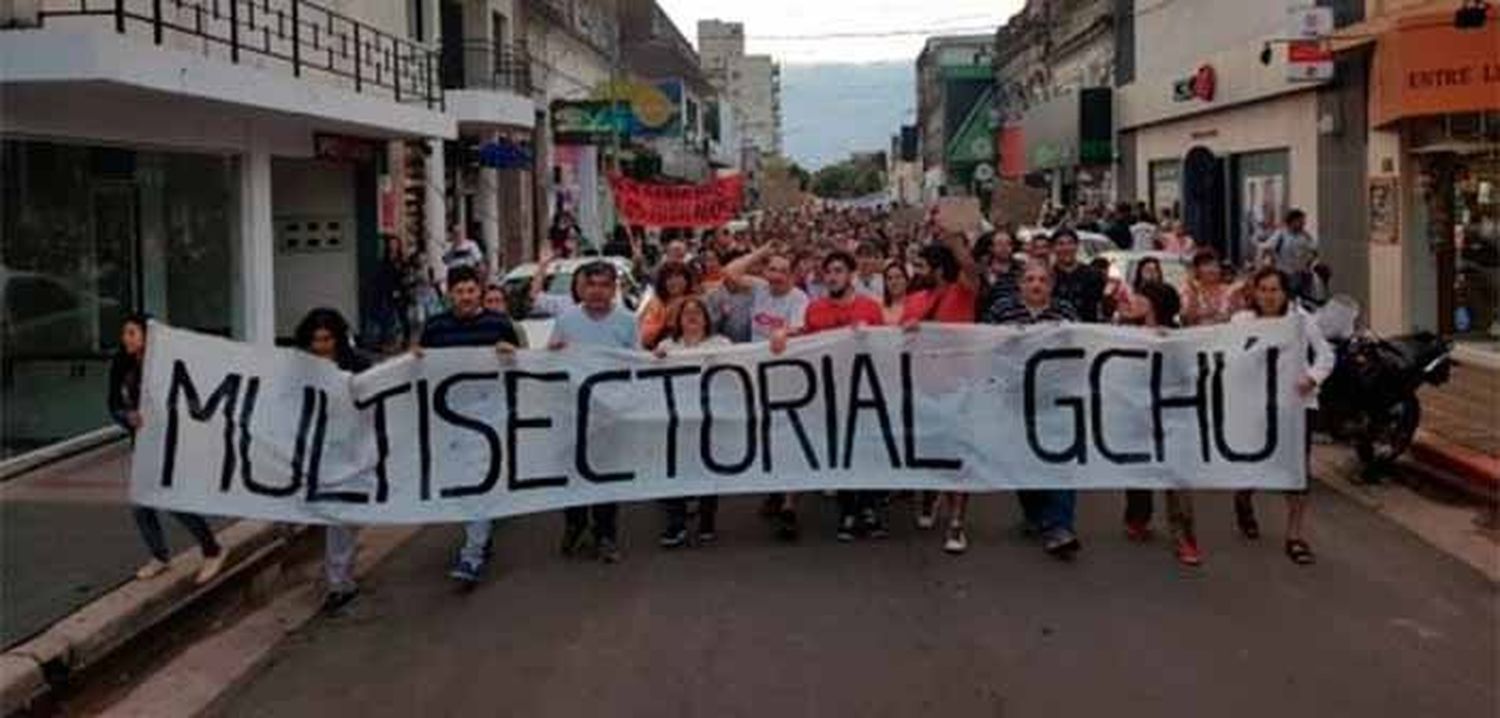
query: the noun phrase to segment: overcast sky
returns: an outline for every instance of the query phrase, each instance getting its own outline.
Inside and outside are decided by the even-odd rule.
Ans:
[[[784,63],[867,62],[882,60],[914,60],[928,35],[992,32],[1022,5],[1025,0],[657,0],[689,40],[696,43],[697,22],[701,19],[718,19],[745,23],[748,53],[769,54]],[[827,37],[831,33],[890,33],[910,32],[904,35],[889,34],[878,37]]]

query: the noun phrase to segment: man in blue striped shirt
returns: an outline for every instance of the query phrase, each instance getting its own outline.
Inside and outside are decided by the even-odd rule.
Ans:
[[[447,279],[451,310],[431,317],[425,325],[415,352],[419,357],[423,349],[453,347],[494,347],[503,352],[515,350],[520,341],[512,321],[504,314],[486,310],[482,303],[484,283],[479,272],[474,267],[458,266],[448,272]],[[477,584],[488,555],[492,524],[490,518],[465,523],[465,540],[449,576],[467,586]]]

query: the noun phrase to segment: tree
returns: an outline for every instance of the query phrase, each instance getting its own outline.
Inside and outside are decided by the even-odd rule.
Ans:
[[[814,194],[825,199],[845,199],[859,197],[879,192],[886,186],[886,180],[884,170],[880,164],[863,157],[856,157],[819,169],[812,177],[811,187]]]

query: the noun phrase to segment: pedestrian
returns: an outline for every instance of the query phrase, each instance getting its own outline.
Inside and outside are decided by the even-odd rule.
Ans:
[[[844,251],[834,251],[825,257],[821,265],[822,275],[827,287],[827,295],[812,301],[807,309],[804,333],[811,334],[848,327],[860,329],[885,323],[881,304],[854,288],[855,274],[859,265],[855,257]],[[888,532],[879,501],[882,492],[844,490],[836,493],[840,514],[836,536],[840,542],[851,542],[859,533],[871,538],[886,538]]]
[[[129,433],[132,441],[143,424],[140,403],[149,316],[142,314],[131,314],[122,322],[120,342],[122,348],[111,358],[107,404],[112,419]],[[157,510],[139,505],[133,507],[133,515],[139,532],[151,556],[150,560],[136,571],[136,579],[147,580],[167,570],[171,557]],[[199,585],[207,584],[221,572],[226,557],[207,521],[199,515],[182,512],[170,513],[193,536],[200,548],[202,563],[194,580]]]
[[[917,330],[922,322],[972,324],[977,318],[976,308],[979,289],[979,271],[962,235],[954,232],[944,232],[942,244],[930,244],[921,249],[919,256],[927,270],[924,283],[928,288],[915,292],[907,298],[902,319],[903,329]],[[949,512],[949,525],[945,533],[944,550],[951,554],[960,554],[967,550],[968,540],[965,526],[968,500],[967,493],[951,492],[943,496]],[[935,527],[938,495],[934,492],[919,492],[915,523],[920,530]]]
[[[1157,222],[1145,209],[1144,203],[1138,203],[1135,212],[1134,223],[1129,226],[1129,231],[1132,238],[1132,249],[1136,251],[1150,251],[1155,249],[1158,240],[1159,228]]]
[[[1078,261],[1079,241],[1075,231],[1065,226],[1052,234],[1053,250],[1053,289],[1058,299],[1071,307],[1078,321],[1086,323],[1099,323],[1102,319],[1101,311],[1106,280],[1105,275],[1093,267]]]
[[[1170,286],[1160,281],[1142,280],[1138,274],[1137,288],[1117,317],[1117,323],[1154,329],[1162,333],[1177,327],[1175,316],[1177,299]],[[1197,541],[1194,521],[1193,494],[1188,490],[1174,489],[1165,491],[1175,557],[1184,565],[1194,567],[1202,564],[1202,553]],[[1147,542],[1153,534],[1150,527],[1153,511],[1152,491],[1139,489],[1128,489],[1126,493],[1126,504],[1124,520],[1127,538],[1136,542]]]
[[[1265,260],[1267,264],[1279,270],[1289,279],[1292,298],[1307,297],[1314,289],[1314,277],[1311,270],[1317,258],[1319,244],[1316,238],[1306,230],[1306,212],[1297,208],[1292,208],[1285,214],[1283,226],[1257,245],[1257,254]]]
[[[793,266],[789,257],[775,244],[768,244],[725,265],[724,271],[726,287],[733,285],[751,293],[751,333],[753,341],[769,341],[773,352],[778,353],[784,349],[790,335],[802,331],[809,301],[807,295],[794,285]],[[788,493],[773,493],[765,498],[760,514],[772,520],[774,534],[781,540],[792,541],[798,539],[799,531],[794,496]],[[749,274],[751,268],[763,262],[763,277],[756,277]]]
[[[451,309],[429,319],[413,352],[420,359],[426,349],[453,347],[489,346],[504,354],[512,352],[522,343],[509,317],[484,309],[481,274],[474,267],[462,266],[449,271],[447,281]],[[490,554],[490,542],[493,526],[489,518],[469,522],[464,525],[465,538],[449,576],[469,589],[478,583]]]
[[[408,306],[410,302],[410,294],[407,280],[410,264],[402,245],[401,237],[393,234],[383,236],[384,253],[372,277],[370,294],[371,300],[370,322],[372,326],[371,339],[375,345],[388,349],[403,348],[410,338],[410,325],[408,319]]]
[[[316,308],[307,313],[298,324],[294,333],[297,347],[315,356],[333,362],[340,370],[355,373],[368,369],[371,363],[355,349],[350,337],[348,322],[338,311],[330,308]],[[356,528],[342,523],[328,525],[325,530],[324,572],[327,590],[320,610],[326,614],[336,613],[357,596],[358,588],[353,576],[357,547],[358,533]]]
[[[735,344],[753,342],[752,321],[752,312],[754,300],[754,293],[748,284],[724,281],[725,274],[721,270],[718,284],[704,293],[704,297],[711,311],[715,326],[721,334]],[[722,264],[726,266],[743,254],[736,251],[725,253]]]
[[[1026,250],[1028,257],[1028,261],[1039,261],[1049,264],[1053,261],[1053,244],[1051,235],[1046,232],[1037,232],[1030,237],[1026,244]]]
[[[564,351],[573,346],[597,346],[624,349],[638,348],[638,328],[634,315],[616,303],[618,271],[614,265],[604,260],[595,260],[578,268],[580,302],[558,315],[548,347],[551,351]],[[618,504],[610,502],[586,506],[576,506],[565,509],[564,533],[561,552],[566,556],[577,556],[582,549],[586,533],[591,533],[598,556],[605,564],[621,561],[617,530]]]
[[[880,245],[869,240],[860,243],[855,256],[859,266],[854,282],[856,291],[878,301],[884,297],[884,279],[885,255]]]
[[[654,292],[642,309],[640,321],[640,344],[643,349],[650,351],[665,334],[670,313],[676,310],[676,305],[684,298],[697,293],[697,280],[691,267],[686,263],[667,261],[658,268],[654,284]]]
[[[883,272],[884,276],[883,317],[885,325],[899,325],[901,318],[904,314],[904,309],[910,285],[910,278],[903,262],[893,260],[887,264]]]
[[[464,235],[460,228],[455,226],[449,229],[450,239],[450,245],[442,258],[445,270],[450,271],[459,267],[468,267],[480,272],[484,272],[485,258],[482,250],[477,243]]]
[[[1028,530],[1042,538],[1044,552],[1063,560],[1071,559],[1082,547],[1075,530],[1076,492],[1071,490],[1022,490],[1017,492]],[[1028,263],[1023,273],[1018,302],[1000,312],[986,314],[985,323],[1012,325],[1029,325],[1057,322],[1071,322],[1077,320],[1073,308],[1058,298],[1054,290],[1052,271],[1044,263],[1033,261]]]
[[[1297,380],[1296,389],[1307,411],[1305,443],[1308,465],[1307,471],[1310,475],[1311,427],[1315,424],[1318,405],[1318,388],[1334,369],[1335,355],[1313,315],[1304,311],[1293,302],[1288,279],[1285,274],[1272,266],[1257,271],[1251,278],[1252,298],[1250,308],[1236,313],[1231,320],[1238,323],[1257,319],[1294,316],[1302,323],[1304,340],[1308,346],[1302,351],[1310,356],[1310,363],[1304,375]],[[1315,555],[1306,539],[1305,529],[1308,489],[1304,489],[1285,492],[1287,511],[1287,524],[1284,552],[1291,561],[1301,566],[1315,563]],[[1253,490],[1236,491],[1234,501],[1236,520],[1239,531],[1246,539],[1253,540],[1259,537],[1260,531],[1253,504]]]
[[[1240,290],[1224,280],[1222,264],[1216,251],[1209,246],[1194,251],[1191,264],[1191,275],[1182,295],[1182,325],[1190,327],[1225,323],[1243,306]]]
[[[683,298],[677,306],[665,336],[654,348],[655,357],[663,358],[692,350],[719,348],[731,346],[729,339],[713,331],[712,315],[706,302],[698,296],[690,295]],[[658,542],[664,548],[676,548],[687,544],[688,498],[671,498],[663,501],[667,523]],[[716,541],[716,519],[719,501],[717,495],[696,496],[697,542],[700,546]]]

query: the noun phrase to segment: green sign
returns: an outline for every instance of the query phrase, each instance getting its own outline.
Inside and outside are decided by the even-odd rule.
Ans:
[[[995,162],[997,155],[995,144],[995,133],[990,120],[994,97],[994,88],[986,88],[970,110],[964,121],[950,139],[946,149],[946,158],[949,163],[962,163]]]
[[[632,120],[632,115],[627,104],[620,102],[590,100],[586,101],[557,101],[551,104],[551,122],[555,140],[563,144],[607,144],[618,136],[628,135]]]

